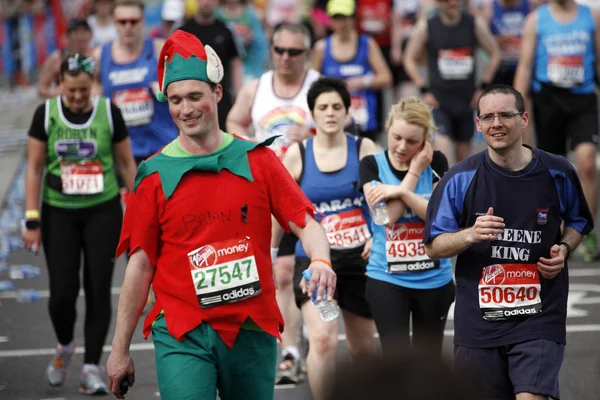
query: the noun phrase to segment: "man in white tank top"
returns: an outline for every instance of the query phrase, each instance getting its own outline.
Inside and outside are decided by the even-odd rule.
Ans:
[[[250,82],[242,88],[227,118],[227,131],[241,136],[252,137],[260,141],[275,135],[282,135],[271,147],[281,157],[289,145],[307,138],[313,125],[306,99],[309,87],[319,77],[319,73],[308,68],[310,45],[310,35],[304,26],[297,24],[284,24],[274,33],[271,49],[274,69],[266,72],[258,79]],[[251,125],[253,134],[248,131]]]
[[[226,128],[228,132],[242,136],[251,137],[259,141],[275,135],[282,135],[270,147],[282,158],[285,151],[290,145],[308,138],[314,125],[307,102],[307,92],[311,85],[319,76],[318,72],[308,68],[309,55],[311,45],[310,34],[305,26],[298,24],[283,24],[274,33],[271,47],[274,69],[265,73],[258,79],[250,82],[243,86],[227,118]],[[282,352],[277,371],[277,384],[298,383],[301,374],[300,355],[296,342],[300,321],[300,314],[295,302],[293,287],[294,265],[294,249],[297,238],[292,234],[285,234],[280,243],[273,239],[271,251],[274,262],[274,271],[277,284],[277,301],[285,322],[285,330],[282,335]]]

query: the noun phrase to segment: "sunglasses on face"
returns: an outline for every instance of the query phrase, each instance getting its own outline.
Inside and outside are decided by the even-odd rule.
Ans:
[[[279,55],[282,55],[287,52],[290,57],[295,57],[300,55],[306,51],[304,49],[290,48],[285,48],[274,46],[273,48],[275,52]]]
[[[125,26],[129,23],[132,25],[130,26],[135,26],[142,20],[139,18],[133,18],[129,19],[118,19],[115,21],[119,24],[123,26]]]

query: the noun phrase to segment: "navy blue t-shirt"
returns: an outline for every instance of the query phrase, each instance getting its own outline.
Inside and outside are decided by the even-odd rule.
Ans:
[[[457,256],[456,268],[455,345],[484,348],[512,344],[535,339],[546,339],[562,343],[566,343],[566,320],[567,298],[569,286],[567,265],[555,278],[548,280],[540,276],[536,266],[540,257],[550,258],[550,248],[561,240],[561,222],[585,235],[593,229],[593,219],[584,197],[580,182],[574,169],[565,158],[533,148],[533,160],[522,171],[506,171],[492,162],[487,150],[472,156],[451,168],[436,187],[428,204],[424,238],[426,244],[442,234],[455,232],[473,226],[478,216],[486,214],[489,207],[493,207],[495,215],[504,218],[505,228],[499,240],[479,242]],[[485,303],[494,303],[492,308]]]

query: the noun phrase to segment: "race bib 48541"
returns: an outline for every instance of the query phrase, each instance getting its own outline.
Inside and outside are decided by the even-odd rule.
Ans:
[[[335,250],[356,248],[362,246],[371,236],[365,219],[360,208],[352,210],[341,212],[324,217],[320,222],[327,235],[330,246],[330,248]]]
[[[204,308],[241,301],[258,295],[261,291],[258,271],[250,239],[246,238],[243,239],[234,239],[212,243],[201,247],[187,254],[191,272],[192,280],[200,306]]]
[[[530,317],[542,312],[542,303],[540,295],[540,279],[536,264],[493,264],[482,269],[482,276],[478,288],[479,305],[485,320],[495,321],[526,317]]]

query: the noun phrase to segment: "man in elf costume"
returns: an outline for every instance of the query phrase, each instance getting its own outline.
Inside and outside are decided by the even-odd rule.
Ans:
[[[128,201],[117,256],[129,249],[130,255],[119,302],[116,329],[107,366],[110,390],[119,398],[124,398],[120,388],[122,381],[134,384],[134,365],[129,353],[131,338],[145,304],[151,283],[156,294],[156,303],[144,322],[144,336],[152,334],[155,350],[158,385],[162,399],[215,399],[217,390],[221,399],[273,399],[278,339],[283,327],[283,321],[276,302],[270,252],[271,215],[298,236],[312,259],[309,296],[318,284],[317,297],[333,295],[336,283],[335,273],[330,267],[328,241],[320,226],[313,218],[314,207],[304,195],[268,145],[270,140],[260,143],[243,140],[219,130],[217,104],[222,96],[223,67],[214,50],[188,33],[176,30],[166,42],[159,57],[158,74],[161,91],[157,97],[169,103],[170,112],[180,131],[179,136],[154,156],[141,164]]]

